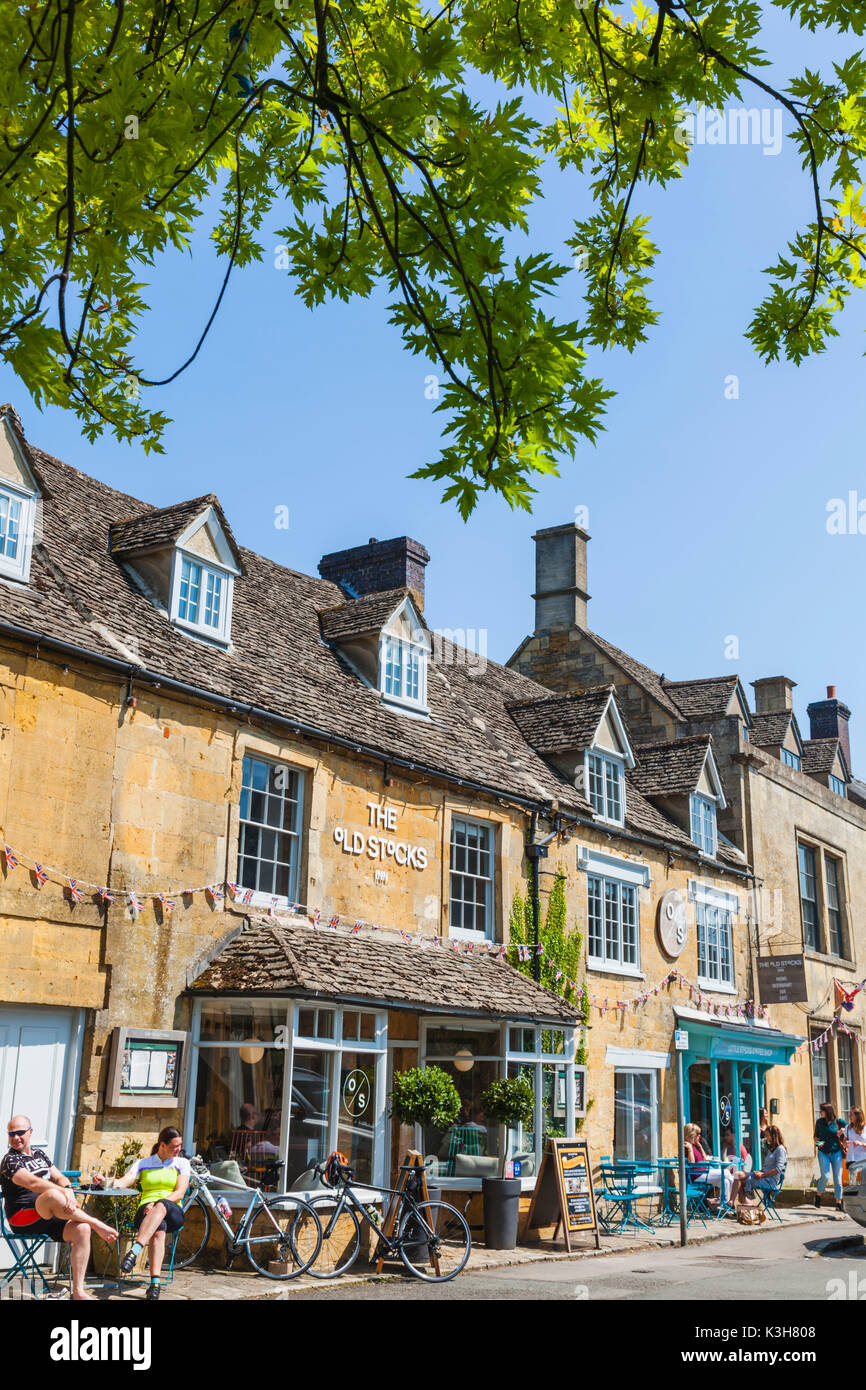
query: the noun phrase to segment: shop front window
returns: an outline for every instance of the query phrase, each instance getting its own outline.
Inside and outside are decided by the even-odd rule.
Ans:
[[[822,1046],[812,1053],[812,1076],[813,1082],[814,1104],[816,1111],[821,1104],[831,1101],[827,1052],[826,1047]],[[813,1032],[813,1038],[818,1037],[819,1033]]]
[[[848,1112],[854,1105],[854,1069],[852,1040],[850,1036],[840,1033],[836,1039],[839,1069],[839,1090],[840,1112],[847,1124]]]
[[[338,1148],[345,1154],[360,1184],[384,1181],[384,1063],[386,1051],[386,1015],[364,1010],[285,1001],[202,1000],[193,1019],[194,1113],[184,1140],[211,1161],[236,1158],[248,1183],[258,1181],[276,1158],[285,1164],[274,1187],[309,1186],[308,1170]],[[288,1103],[283,1113],[283,1099],[288,1087]]]
[[[614,1151],[617,1161],[629,1160],[652,1163],[657,1157],[658,1112],[656,1094],[656,1072],[616,1070],[614,1074],[615,1098]]]
[[[452,1077],[461,1099],[461,1113],[449,1130],[424,1130],[424,1155],[435,1160],[437,1175],[449,1185],[476,1185],[483,1176],[496,1176],[500,1170],[499,1129],[488,1122],[481,1109],[481,1098],[488,1085],[502,1077],[523,1077],[532,1088],[535,1104],[531,1123],[507,1129],[505,1160],[519,1162],[521,1179],[532,1179],[538,1172],[546,1138],[574,1135],[575,1117],[568,1107],[574,1103],[574,1030],[518,1025],[503,1028],[495,1024],[429,1023],[425,1030],[424,1063],[440,1067]]]

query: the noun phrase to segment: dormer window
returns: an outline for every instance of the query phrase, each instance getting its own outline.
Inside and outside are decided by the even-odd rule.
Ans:
[[[7,416],[0,418],[0,578],[8,578],[26,583],[29,579],[36,507],[40,494],[39,487],[26,458],[24,447]]]
[[[801,770],[801,759],[800,755],[783,746],[781,749],[781,761],[786,765],[796,770]]]
[[[231,603],[233,574],[205,563],[199,558],[177,549],[174,559],[172,582],[172,599],[171,618],[178,626],[223,643],[228,643],[230,634]]]
[[[383,672],[382,693],[391,698],[415,704],[423,703],[422,685],[426,652],[422,647],[387,634],[383,639],[381,664]]]
[[[699,794],[692,794],[690,798],[691,822],[691,839],[702,851],[711,856],[716,856],[718,842],[717,831],[716,804],[714,800]]]
[[[605,820],[621,825],[624,821],[624,764],[620,759],[596,752],[588,752],[586,756],[586,772],[588,797],[595,811]]]

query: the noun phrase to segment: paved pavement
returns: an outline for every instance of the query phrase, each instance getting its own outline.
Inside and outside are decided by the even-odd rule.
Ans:
[[[199,1269],[180,1272],[163,1294],[163,1301],[234,1301],[367,1299],[382,1300],[468,1299],[473,1300],[616,1298],[665,1299],[732,1299],[744,1296],[744,1280],[748,1281],[749,1298],[822,1297],[818,1275],[810,1272],[811,1249],[829,1238],[863,1236],[862,1228],[833,1211],[806,1206],[782,1211],[783,1225],[774,1222],[759,1228],[745,1228],[729,1220],[690,1227],[690,1248],[680,1251],[678,1225],[648,1233],[603,1237],[601,1252],[589,1244],[579,1256],[569,1257],[561,1246],[543,1242],[506,1253],[474,1246],[466,1271],[448,1285],[424,1284],[392,1265],[380,1276],[359,1263],[355,1272],[332,1283],[308,1278],[276,1283],[246,1270],[240,1260],[231,1271]],[[120,1294],[109,1288],[97,1295],[111,1301],[144,1299],[145,1285],[129,1286]],[[780,1260],[785,1280],[777,1285],[775,1269]],[[811,1292],[793,1292],[801,1287]]]

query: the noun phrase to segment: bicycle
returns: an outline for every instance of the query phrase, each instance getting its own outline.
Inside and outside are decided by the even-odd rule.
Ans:
[[[322,1240],[321,1225],[317,1214],[307,1202],[295,1194],[286,1192],[264,1196],[260,1189],[213,1176],[203,1161],[197,1157],[192,1162],[189,1188],[183,1207],[185,1214],[194,1206],[198,1207],[201,1217],[202,1232],[186,1224],[178,1234],[173,1267],[177,1270],[190,1266],[208,1246],[213,1218],[222,1228],[226,1237],[227,1269],[238,1255],[244,1254],[255,1271],[273,1280],[288,1280],[307,1272],[320,1252]],[[227,1187],[253,1194],[237,1230],[233,1229],[219,1199],[209,1188],[208,1183],[217,1183],[220,1189]],[[289,1267],[276,1272],[270,1265]]]
[[[377,1186],[373,1190],[400,1198],[396,1235],[387,1236],[355,1195],[350,1185],[354,1178],[352,1169],[332,1155],[325,1164],[315,1166],[314,1170],[331,1187],[342,1181],[339,1191],[317,1194],[308,1200],[322,1223],[321,1253],[307,1272],[312,1278],[329,1279],[344,1273],[353,1265],[360,1251],[361,1237],[360,1216],[373,1230],[378,1242],[370,1261],[399,1254],[409,1272],[427,1282],[445,1282],[457,1276],[466,1265],[471,1249],[471,1237],[468,1225],[461,1213],[447,1203],[425,1202],[420,1191],[420,1177],[401,1190]],[[325,1217],[325,1207],[334,1209]]]

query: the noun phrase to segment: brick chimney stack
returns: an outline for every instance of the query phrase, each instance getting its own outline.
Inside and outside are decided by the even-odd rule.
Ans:
[[[836,686],[827,686],[827,699],[808,704],[807,711],[810,722],[810,735],[811,739],[838,738],[849,773],[852,773],[851,762],[849,732],[850,709],[836,698]]]
[[[423,613],[425,585],[425,568],[431,557],[425,547],[408,536],[382,541],[372,538],[368,544],[324,555],[317,567],[322,578],[344,586],[355,597],[405,587],[410,589],[419,609]]]
[[[542,633],[578,627],[586,629],[587,620],[587,543],[590,539],[589,534],[573,521],[562,525],[541,529],[533,537],[536,549],[535,633]]]
[[[755,692],[755,713],[779,713],[793,710],[793,690],[797,684],[785,675],[767,678],[762,678],[751,683]]]

